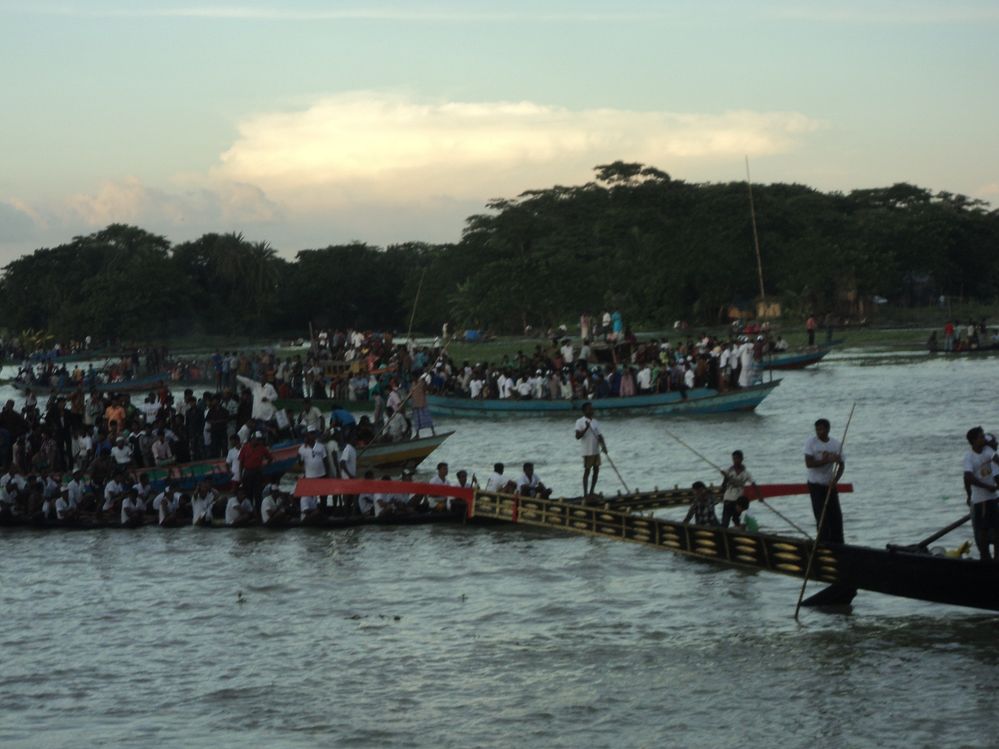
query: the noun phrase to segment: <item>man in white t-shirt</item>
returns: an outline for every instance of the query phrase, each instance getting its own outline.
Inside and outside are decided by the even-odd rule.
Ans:
[[[128,444],[123,436],[118,436],[115,446],[111,450],[112,457],[116,465],[120,468],[126,468],[130,466],[132,462],[133,452],[131,445]]]
[[[247,498],[245,490],[239,488],[235,495],[231,496],[227,502],[225,512],[225,525],[231,527],[237,527],[249,525],[253,519],[253,506],[251,501]]]
[[[518,493],[524,496],[548,498],[551,494],[551,490],[546,487],[534,470],[534,464],[530,462],[523,463],[523,472],[517,482],[517,487]]]
[[[126,487],[124,473],[118,472],[114,476],[105,486],[104,491],[104,502],[101,508],[101,512],[109,512],[113,510],[118,502],[126,494]]]
[[[494,471],[487,480],[485,487],[485,491],[492,492],[501,492],[505,491],[508,485],[512,482],[504,476],[505,467],[503,463],[496,463],[494,466]]]
[[[975,427],[968,431],[966,437],[971,448],[963,459],[964,483],[967,500],[971,510],[975,541],[983,562],[999,558],[999,541],[989,539],[991,533],[999,534],[999,502],[996,483],[996,468],[999,458],[993,448],[988,445],[983,427]],[[997,547],[996,557],[992,556],[989,549],[990,543]]]
[[[287,518],[285,510],[280,500],[278,490],[276,486],[271,486],[265,493],[261,505],[260,511],[262,524],[266,527],[275,527],[284,523]]]
[[[192,518],[192,525],[197,526],[211,526],[213,522],[213,507],[217,497],[216,493],[205,482],[201,482],[191,498]]]
[[[728,527],[731,521],[738,517],[740,512],[736,506],[737,499],[745,493],[745,487],[751,484],[755,487],[755,481],[744,465],[744,456],[741,450],[737,450],[732,453],[732,464],[728,469],[721,471],[723,477],[722,490],[722,518],[721,523],[722,527]]]
[[[356,440],[352,434],[347,440],[341,452],[339,463],[341,477],[345,479],[352,479],[356,477],[357,473],[357,461],[358,455],[354,443]]]
[[[241,448],[241,444],[239,436],[234,434],[229,439],[229,448],[225,460],[230,472],[231,482],[234,487],[239,485],[241,478],[241,474],[239,456]]]
[[[594,412],[592,404],[588,402],[582,406],[582,415],[575,423],[575,439],[581,440],[584,469],[583,482],[583,495],[587,496],[594,493],[599,473],[601,451],[606,452],[606,446],[599,423],[593,416]],[[592,481],[589,480],[592,470]]]
[[[133,486],[122,499],[121,503],[120,518],[121,525],[125,527],[137,527],[143,524],[144,509],[139,499],[137,491]]]
[[[298,450],[299,460],[303,467],[305,478],[323,478],[327,476],[327,452],[323,443],[317,441],[317,428],[309,427],[306,434],[304,443]]]
[[[451,484],[447,477],[449,467],[447,463],[442,462],[437,465],[437,471],[436,475],[432,477],[429,483],[436,486],[450,486]],[[428,495],[427,500],[432,511],[451,510],[451,499],[443,496]]]
[[[804,448],[807,479],[813,510],[817,525],[821,523],[817,540],[836,543],[844,543],[843,521],[836,484],[842,476],[845,469],[845,458],[840,441],[830,436],[830,423],[827,419],[821,418],[815,422],[815,435],[807,440]],[[824,522],[822,518],[824,509],[825,515]]]

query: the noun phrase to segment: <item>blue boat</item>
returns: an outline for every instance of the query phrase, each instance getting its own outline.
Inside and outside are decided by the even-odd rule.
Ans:
[[[428,395],[428,406],[435,415],[461,417],[478,417],[536,415],[563,415],[577,411],[588,401],[600,415],[638,415],[677,416],[700,415],[754,410],[779,384],[780,379],[773,382],[721,393],[714,389],[699,388],[686,391],[686,398],[678,391],[645,395],[585,400],[501,399],[475,399],[447,396]]]
[[[780,370],[787,369],[801,369],[821,361],[831,350],[831,346],[823,346],[812,350],[797,352],[784,352],[777,354],[764,356],[762,363],[763,368]]]

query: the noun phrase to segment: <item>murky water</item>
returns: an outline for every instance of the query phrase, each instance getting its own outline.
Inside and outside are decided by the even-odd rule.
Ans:
[[[995,746],[999,620],[990,614],[860,593],[850,616],[805,611],[800,626],[791,619],[800,582],[777,575],[736,571],[638,546],[519,528],[435,526],[332,531],[116,530],[71,533],[0,531],[0,747],[148,746],[571,747],[675,746],[736,747],[776,742],[783,746]],[[918,540],[964,513],[961,463],[968,426],[999,427],[994,398],[997,358],[870,357],[846,350],[814,370],[791,373],[755,414],[670,421],[647,419],[603,420],[611,456],[631,489],[713,479],[712,470],[668,436],[667,429],[720,464],[738,447],[758,481],[803,481],[802,447],[816,417],[827,416],[840,437],[852,403],[857,407],[847,439],[847,475],[858,491],[842,497],[848,541],[877,545]],[[577,494],[582,470],[571,418],[439,424],[459,431],[440,449],[440,459],[486,477],[497,459],[510,466],[532,458],[543,480],[565,494]],[[807,498],[773,500],[797,524],[813,527]],[[766,530],[786,532],[785,522],[761,509],[756,511]],[[599,487],[615,491],[621,484],[606,464]],[[971,533],[963,528],[946,541],[954,547]]]

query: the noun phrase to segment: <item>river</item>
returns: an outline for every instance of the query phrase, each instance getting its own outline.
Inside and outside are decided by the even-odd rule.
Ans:
[[[792,617],[800,581],[772,574],[737,571],[639,546],[522,528],[433,526],[339,530],[159,530],[74,532],[0,531],[0,747],[273,747],[738,747],[774,743],[789,747],[994,747],[996,729],[999,620],[989,613],[860,593],[849,615],[804,611],[799,624]],[[611,457],[632,490],[715,479],[711,469],[666,434],[666,428],[720,464],[738,447],[758,482],[803,481],[802,447],[815,419],[825,415],[839,438],[852,404],[857,405],[846,443],[847,477],[857,490],[842,497],[847,540],[871,545],[914,542],[964,513],[961,465],[969,426],[999,427],[994,401],[995,357],[935,359],[844,349],[811,370],[789,373],[756,413],[692,419],[608,418],[602,421]],[[439,451],[440,459],[485,478],[496,460],[510,467],[532,458],[542,479],[561,493],[578,495],[582,469],[570,419],[539,418],[482,422],[459,420],[437,426],[459,430]],[[813,527],[808,499],[773,499],[796,524]],[[759,508],[762,529],[787,533],[783,520]],[[598,488],[615,492],[620,482],[605,465]],[[942,542],[952,548],[971,535],[965,527]]]

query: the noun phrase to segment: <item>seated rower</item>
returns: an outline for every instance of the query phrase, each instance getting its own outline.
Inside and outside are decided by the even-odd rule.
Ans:
[[[368,492],[358,495],[357,502],[357,507],[359,515],[370,517],[374,515],[375,499],[373,493]],[[364,480],[374,480],[374,472],[369,470],[364,473]]]
[[[300,499],[300,520],[303,525],[316,525],[322,522],[322,516],[317,497],[315,496],[302,496]]]
[[[510,492],[509,486],[512,482],[503,475],[505,467],[503,463],[496,463],[494,466],[494,471],[488,479],[485,487],[485,491],[490,492]]]
[[[117,471],[112,479],[105,485],[104,494],[104,501],[100,509],[100,513],[113,512],[127,492],[125,481],[125,476],[123,472]]]
[[[755,533],[759,531],[759,523],[750,510],[750,500],[745,495],[738,497],[735,503],[738,513],[735,519],[735,525],[742,530]]]
[[[391,514],[395,512],[397,507],[392,494],[384,493],[377,493],[372,495],[373,501],[373,516],[376,518]],[[385,475],[381,477],[381,481],[390,481],[392,477]]]
[[[201,482],[191,499],[192,519],[192,525],[197,526],[211,526],[213,523],[213,507],[217,498],[216,493],[205,482]]]
[[[185,524],[184,519],[180,517],[180,507],[182,501],[187,495],[179,495],[170,488],[166,487],[163,492],[156,497],[153,502],[153,506],[158,516],[158,523],[160,527],[178,527]]]
[[[279,493],[277,486],[271,485],[265,493],[260,507],[261,523],[266,527],[276,527],[284,524],[288,518],[284,505]]]
[[[551,494],[552,490],[547,488],[540,480],[538,476],[534,471],[534,464],[530,462],[523,463],[523,473],[517,481],[517,492],[523,496],[548,498]]]
[[[435,512],[446,511],[451,509],[451,503],[450,498],[439,496],[427,495],[427,503],[430,511]],[[437,474],[428,482],[432,485],[441,486],[450,486],[451,484],[447,478],[448,470],[448,463],[442,462],[437,464]]]
[[[70,498],[70,490],[67,488],[63,488],[60,493],[59,497],[55,500],[55,510],[57,522],[61,524],[71,524],[77,521],[79,517],[79,510],[72,502]]]
[[[235,495],[229,498],[226,505],[225,514],[225,525],[229,527],[240,527],[252,524],[253,518],[253,506],[244,489],[238,488]]]
[[[691,503],[690,508],[683,522],[688,525],[693,518],[695,525],[714,526],[720,525],[714,509],[715,499],[710,493],[703,482],[697,481],[692,486],[694,497]]]
[[[133,488],[128,489],[121,501],[120,520],[121,526],[133,528],[141,526],[144,522],[144,516],[145,512],[138,495],[137,489]]]

